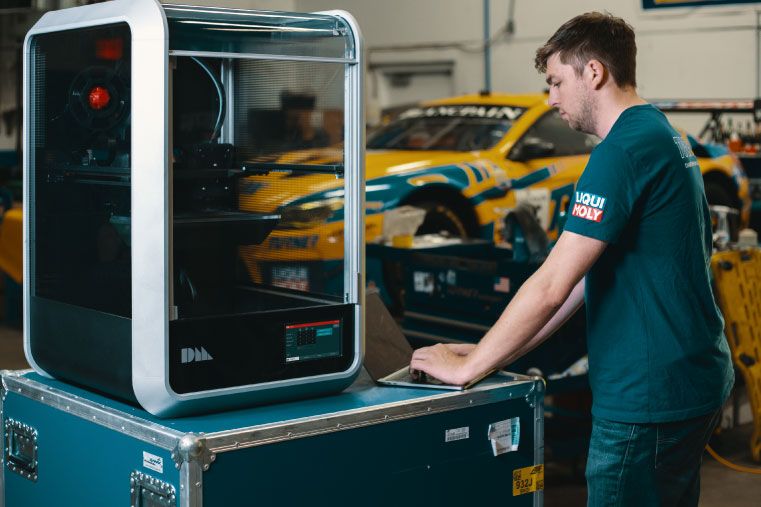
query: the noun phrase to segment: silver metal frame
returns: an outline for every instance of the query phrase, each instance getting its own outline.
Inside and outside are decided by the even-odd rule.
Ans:
[[[23,372],[1,371],[2,390],[25,397],[160,448],[172,452],[179,463],[192,459],[196,460],[203,466],[213,462],[217,453],[341,431],[497,402],[510,399],[524,398],[528,401],[534,400],[542,392],[535,386],[543,386],[542,382],[535,377],[511,374],[515,379],[499,383],[482,385],[463,391],[436,393],[410,401],[395,402],[335,413],[206,434],[202,436],[184,433],[154,422],[127,414],[112,408],[43,384],[25,377]],[[543,422],[543,404],[534,403],[535,423]],[[516,387],[506,393],[500,391],[509,384]],[[535,459],[540,452],[543,447],[535,447]]]
[[[304,56],[290,55],[276,55],[257,53],[241,53],[219,52],[180,50],[173,50],[169,51],[169,56],[182,56],[205,57],[237,59],[264,60],[289,61],[311,62],[333,63],[356,64],[360,62],[356,59],[341,58]]]
[[[180,507],[202,507],[203,503],[203,473],[200,465],[195,462],[184,462],[181,467],[180,472]]]
[[[257,400],[263,391],[287,393],[290,388],[301,387],[316,394],[340,389],[350,384],[360,371],[364,349],[364,55],[362,36],[355,21],[347,12],[335,11],[324,13],[341,19],[349,26],[356,57],[334,58],[213,53],[214,57],[270,59],[340,63],[345,65],[344,121],[346,126],[344,164],[347,169],[345,184],[345,301],[356,305],[354,330],[356,355],[350,367],[345,371],[302,379],[293,379],[184,394],[174,393],[169,384],[168,328],[170,319],[175,318],[170,295],[171,239],[170,153],[168,101],[169,55],[204,56],[205,52],[169,51],[167,22],[164,10],[157,0],[116,0],[111,2],[46,13],[27,35],[24,47],[24,174],[25,180],[24,219],[24,337],[27,360],[41,374],[49,376],[33,359],[29,344],[31,279],[30,264],[31,247],[29,231],[31,141],[27,136],[29,122],[30,38],[41,33],[123,22],[129,25],[132,38],[132,131],[131,174],[132,230],[141,232],[132,236],[132,386],[139,403],[151,413],[162,416],[177,416],[201,410],[216,410]]]
[[[26,378],[22,375],[14,372],[2,372],[2,384],[4,390],[36,401],[40,403],[92,422],[101,426],[112,429],[143,442],[168,450],[173,450],[184,434],[165,426],[118,411],[108,406],[96,403],[58,389],[53,388]]]
[[[384,404],[372,407],[346,411],[327,415],[214,433],[206,435],[206,441],[209,449],[215,454],[307,437],[401,420],[493,403],[506,400],[534,396],[536,380],[532,377],[515,375],[516,380],[474,388],[466,391],[460,391],[443,394],[439,393],[419,398],[412,402],[408,401]],[[499,390],[510,384],[521,387],[505,394]]]
[[[534,404],[534,465],[544,465],[544,395],[545,387],[544,380],[540,377],[535,377]],[[543,498],[543,490],[539,490],[534,493],[533,503],[534,507],[541,507],[544,505]]]
[[[354,241],[344,241],[344,257],[349,264],[344,281],[345,301],[357,305],[355,313],[355,360],[349,369],[347,377],[355,378],[362,366],[365,346],[365,229],[365,114],[364,107],[366,66],[365,59],[364,39],[356,20],[348,12],[340,10],[331,10],[317,13],[337,17],[343,20],[350,28],[354,44],[354,64],[345,65],[346,80],[348,91],[345,95],[344,116],[345,134],[344,167],[356,177],[345,180],[345,208],[349,212],[344,214],[344,229]]]
[[[168,384],[168,338],[170,313],[170,259],[168,254],[171,229],[170,183],[169,104],[169,81],[168,32],[167,22],[163,9],[156,0],[138,0],[134,3],[154,3],[156,8],[151,19],[145,19],[144,23],[152,25],[157,37],[138,42],[133,32],[132,61],[132,214],[132,231],[141,231],[132,235],[132,382],[135,395],[140,403],[151,413],[157,412],[156,407],[166,403]],[[143,129],[151,133],[153,139],[142,137]]]
[[[233,117],[235,108],[234,95],[234,83],[233,74],[234,66],[233,59],[223,59],[221,65],[221,80],[224,87],[227,92],[227,96],[225,118],[228,119]],[[222,126],[220,136],[221,142],[234,144],[235,138],[234,124],[230,121],[225,121]]]

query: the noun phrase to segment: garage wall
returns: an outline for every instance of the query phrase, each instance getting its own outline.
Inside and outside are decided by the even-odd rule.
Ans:
[[[689,8],[643,11],[640,0],[514,0],[513,10],[514,32],[497,38],[492,47],[492,89],[513,92],[534,92],[545,87],[543,79],[533,69],[534,52],[563,22],[580,13],[593,10],[606,10],[627,20],[636,30],[639,50],[638,77],[640,92],[645,98],[750,98],[756,96],[758,68],[756,44],[757,14],[753,7],[744,6]],[[380,108],[394,105],[377,74],[382,74],[384,65],[407,63],[408,68],[434,61],[451,65],[451,86],[455,93],[476,92],[484,87],[484,65],[480,45],[483,35],[483,1],[477,0],[295,0],[295,9],[309,11],[340,8],[351,12],[358,20],[364,32],[371,72],[368,81],[370,96],[369,117]],[[497,34],[507,24],[511,0],[491,0],[491,34]],[[679,121],[690,129],[697,129],[703,120],[692,118]],[[426,92],[424,85],[417,90],[397,94],[405,97]]]

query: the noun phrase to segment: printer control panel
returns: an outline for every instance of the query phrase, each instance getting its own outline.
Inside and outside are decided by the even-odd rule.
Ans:
[[[285,328],[285,363],[340,356],[341,352],[341,320],[331,320],[329,321],[287,324]]]

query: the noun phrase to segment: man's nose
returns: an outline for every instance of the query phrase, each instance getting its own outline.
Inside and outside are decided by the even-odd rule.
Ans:
[[[557,107],[558,103],[557,97],[557,93],[551,88],[550,88],[548,100],[548,105],[552,107]]]

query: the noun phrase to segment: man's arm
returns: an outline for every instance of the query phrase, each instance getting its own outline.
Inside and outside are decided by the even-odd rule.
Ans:
[[[554,314],[543,328],[522,347],[506,360],[503,364],[510,364],[523,356],[541,344],[551,336],[575,314],[584,303],[585,278],[583,277],[572,290],[570,294],[558,311]]]
[[[468,355],[459,355],[443,345],[422,348],[415,351],[411,363],[411,369],[422,371],[445,382],[462,385],[486,372],[518,357],[518,353],[529,350],[548,337],[555,328],[554,324],[562,324],[579,306],[578,296],[579,284],[585,275],[607,246],[605,242],[566,231],[561,236],[545,262],[521,287],[500,317],[475,348]],[[569,311],[565,316],[558,310],[562,308]],[[568,301],[573,292],[575,298]]]
[[[508,365],[523,356],[538,346],[551,336],[569,319],[573,316],[584,303],[585,278],[582,278],[561,307],[552,317],[544,327],[523,347],[517,351],[504,362]],[[465,343],[447,343],[446,345],[449,350],[460,356],[465,356],[471,353],[475,348],[477,344]]]

